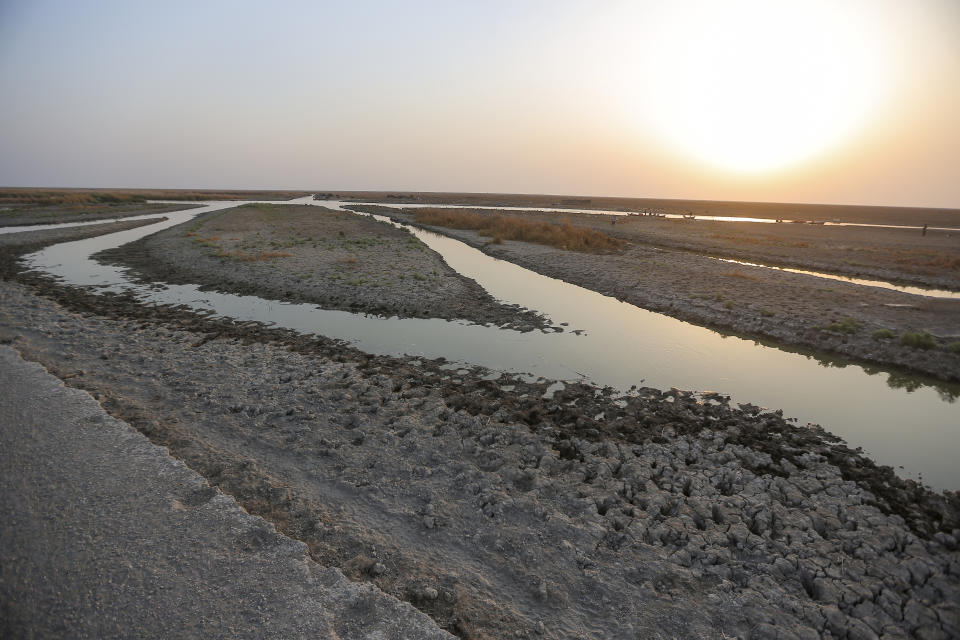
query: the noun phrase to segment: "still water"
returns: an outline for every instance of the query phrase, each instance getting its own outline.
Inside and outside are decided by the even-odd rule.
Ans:
[[[456,240],[417,229],[409,230],[441,255],[455,270],[476,281],[499,300],[531,308],[584,333],[526,333],[440,320],[388,318],[321,309],[313,305],[280,303],[255,297],[201,291],[194,285],[137,285],[128,279],[123,268],[103,265],[89,258],[98,251],[120,245],[183,222],[199,214],[244,204],[243,202],[208,202],[201,208],[166,214],[168,221],[95,238],[54,245],[27,257],[28,264],[69,284],[95,286],[107,291],[133,291],[145,304],[184,304],[222,316],[255,321],[344,340],[373,354],[443,357],[458,362],[561,380],[585,379],[625,391],[632,385],[720,391],[735,400],[780,409],[801,423],[813,422],[844,438],[851,446],[861,446],[878,462],[895,466],[904,477],[919,477],[935,488],[960,489],[960,467],[956,463],[960,433],[960,386],[808,355],[729,336],[642,309],[488,256]],[[291,202],[339,208],[350,203],[302,199]]]
[[[835,280],[859,285],[886,289],[923,297],[951,299],[960,299],[960,291],[956,291],[897,284],[885,281],[852,277],[820,272],[784,267],[774,266],[724,258],[714,257],[714,259],[729,263],[760,268],[769,269],[811,276],[819,278]]]

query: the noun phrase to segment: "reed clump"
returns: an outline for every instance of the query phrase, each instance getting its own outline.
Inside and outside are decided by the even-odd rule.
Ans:
[[[545,245],[567,250],[595,253],[619,250],[626,245],[625,241],[591,229],[573,225],[568,222],[553,223],[542,221],[533,221],[502,215],[443,209],[422,208],[415,211],[413,215],[415,221],[422,224],[458,229],[474,230],[493,239],[493,243],[498,244],[506,240],[516,240]]]
[[[0,194],[0,202],[25,206],[45,207],[50,206],[66,206],[79,208],[104,205],[138,203],[144,202],[145,198],[138,194],[101,191],[83,192],[68,191],[14,190],[2,190]]]

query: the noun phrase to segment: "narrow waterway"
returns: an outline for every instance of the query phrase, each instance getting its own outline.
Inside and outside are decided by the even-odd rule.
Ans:
[[[139,215],[127,216],[112,218],[107,218],[89,221],[78,221],[62,223],[27,225],[4,227],[0,227],[0,235],[33,231],[73,227],[79,227],[130,221],[148,219],[162,217],[167,217],[167,213],[160,212]]]
[[[733,400],[782,409],[801,423],[818,423],[855,446],[862,446],[876,461],[896,467],[906,477],[919,477],[935,488],[960,488],[960,466],[955,464],[960,433],[960,387],[893,373],[767,346],[686,323],[492,258],[454,239],[416,229],[410,230],[441,255],[455,270],[475,280],[499,300],[532,308],[585,333],[523,333],[441,320],[386,318],[320,309],[312,305],[279,303],[254,297],[202,291],[191,285],[136,285],[126,277],[124,269],[99,264],[89,256],[191,219],[198,214],[245,204],[234,201],[208,203],[202,208],[166,214],[168,221],[109,235],[51,246],[26,258],[31,267],[73,285],[97,286],[110,291],[132,291],[146,304],[182,304],[227,317],[257,321],[348,341],[366,352],[393,355],[420,355],[556,379],[585,379],[625,391],[632,385],[718,391],[732,396]],[[291,202],[340,208],[342,203],[305,198]]]
[[[793,268],[775,266],[724,258],[709,256],[714,259],[729,263],[760,268],[769,269],[833,280],[859,285],[886,289],[917,296],[948,299],[960,299],[960,292],[941,289],[896,284],[891,282],[853,277]]]

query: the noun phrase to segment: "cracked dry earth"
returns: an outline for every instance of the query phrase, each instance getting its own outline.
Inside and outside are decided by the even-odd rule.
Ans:
[[[318,563],[341,568],[350,579],[367,581],[428,613],[437,624],[463,638],[954,638],[960,636],[960,558],[956,515],[928,513],[929,523],[907,522],[836,464],[858,464],[827,455],[830,448],[789,449],[793,431],[777,414],[730,409],[721,397],[704,401],[684,392],[640,389],[634,398],[617,400],[586,386],[541,398],[546,384],[482,380],[480,371],[437,368],[436,363],[372,357],[341,348],[300,349],[223,332],[188,330],[144,314],[102,316],[76,313],[22,282],[0,282],[0,338],[71,384],[91,391],[111,413],[124,419],[283,532],[306,543]],[[786,442],[780,452],[742,437],[750,427],[767,427]],[[604,405],[620,427],[605,429],[595,407]],[[520,420],[513,406],[531,407]]]

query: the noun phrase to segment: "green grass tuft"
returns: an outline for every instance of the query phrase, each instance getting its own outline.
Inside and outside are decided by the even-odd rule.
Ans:
[[[840,321],[835,321],[826,326],[825,329],[832,332],[848,334],[853,334],[859,331],[862,327],[864,323],[854,318],[848,317]]]
[[[900,337],[900,343],[905,346],[920,349],[931,349],[936,347],[936,340],[933,335],[926,331],[919,332],[904,332]]]

